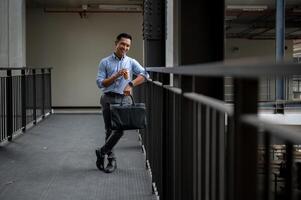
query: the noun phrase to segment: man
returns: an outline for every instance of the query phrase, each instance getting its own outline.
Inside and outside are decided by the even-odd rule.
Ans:
[[[131,100],[129,96],[132,92],[133,87],[142,84],[148,75],[144,68],[134,59],[133,59],[125,55],[130,49],[132,39],[131,35],[126,33],[122,33],[117,36],[115,43],[115,49],[114,53],[100,61],[98,73],[96,81],[97,84],[100,89],[103,89],[103,94],[100,101],[102,107],[103,115],[105,126],[106,133],[105,144],[100,148],[96,149],[96,154],[97,158],[96,165],[99,170],[103,170],[107,173],[111,173],[116,170],[117,166],[116,158],[112,150],[122,136],[124,131],[112,131],[110,128],[110,103],[120,103],[123,98],[123,103],[131,103]],[[108,163],[106,167],[104,165],[104,161],[106,154],[108,157]],[[131,80],[133,73],[137,76],[134,80]]]

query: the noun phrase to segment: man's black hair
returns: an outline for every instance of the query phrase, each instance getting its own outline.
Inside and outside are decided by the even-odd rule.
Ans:
[[[116,39],[117,43],[121,38],[126,38],[131,40],[132,42],[132,36],[130,34],[126,33],[120,33],[117,37]]]

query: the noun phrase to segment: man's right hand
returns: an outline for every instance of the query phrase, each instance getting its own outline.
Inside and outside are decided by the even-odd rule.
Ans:
[[[118,77],[123,76],[126,74],[124,73],[127,73],[126,69],[121,69],[116,73],[115,77],[116,75],[116,78],[120,78]]]
[[[104,80],[103,80],[102,84],[106,87],[107,87],[114,83],[114,81],[120,77],[120,76],[124,76],[124,75],[126,72],[127,74],[126,69],[122,69],[118,71],[118,72],[114,74],[110,77]]]

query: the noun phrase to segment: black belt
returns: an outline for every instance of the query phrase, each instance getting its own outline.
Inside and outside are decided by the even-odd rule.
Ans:
[[[121,94],[113,92],[107,92],[104,94],[112,97],[123,97],[124,95],[125,94]]]

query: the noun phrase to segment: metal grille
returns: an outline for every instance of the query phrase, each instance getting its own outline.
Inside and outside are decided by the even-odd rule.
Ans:
[[[290,63],[286,64],[260,63],[253,64],[248,60],[244,62],[226,64],[222,63],[192,65],[170,68],[160,67],[147,69],[151,77],[142,88],[142,101],[146,102],[148,113],[148,128],[141,133],[147,157],[146,164],[151,171],[154,191],[163,199],[233,199],[291,199],[295,196],[300,200],[301,177],[300,150],[301,138],[299,132],[276,124],[269,124],[257,116],[258,109],[261,104],[259,100],[263,98],[271,100],[272,95],[266,96],[267,90],[261,96],[262,86],[266,88],[272,85],[266,80],[273,80],[279,77],[290,77],[301,74],[300,65]],[[227,77],[232,77],[228,84],[232,84],[233,100],[230,104],[220,99],[221,94],[210,93],[211,85],[204,86],[199,83],[207,83],[208,77],[212,80],[223,80]],[[177,76],[178,82],[177,86],[170,85],[169,75]],[[278,145],[282,146],[282,150],[271,156],[270,152]],[[213,88],[219,91],[226,85],[220,84]],[[280,160],[274,160],[278,155],[282,156]]]
[[[13,76],[12,79],[12,102],[13,120],[13,132],[15,132],[20,129],[22,128],[22,106],[21,87],[21,76],[17,75],[19,76]]]
[[[45,76],[45,69],[21,68],[0,68],[0,104],[1,102],[0,111],[0,123],[1,127],[0,131],[0,142],[7,140],[11,141],[14,133],[20,130],[26,130],[26,125],[33,122],[34,124],[37,122],[37,118],[43,118],[45,114],[51,112],[51,69],[47,69],[47,73]],[[37,70],[39,73],[35,74]]]
[[[1,91],[0,102],[0,137],[0,141],[5,140],[3,139],[7,138],[7,128],[6,126],[7,122],[6,122],[7,120],[6,115],[7,117],[6,102],[6,77],[0,77],[0,87]]]
[[[33,100],[34,94],[34,84],[33,80],[34,76],[32,74],[28,74],[26,77],[26,99],[25,103],[26,107],[26,124],[28,124],[34,121],[34,98]]]

